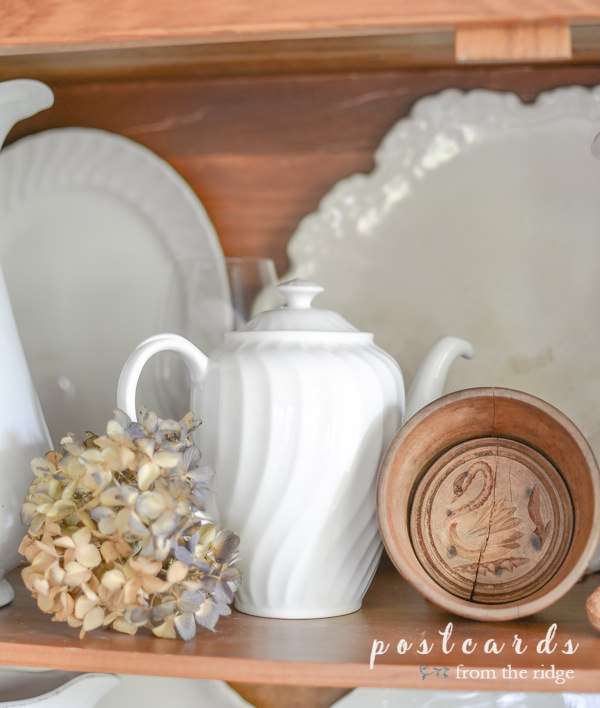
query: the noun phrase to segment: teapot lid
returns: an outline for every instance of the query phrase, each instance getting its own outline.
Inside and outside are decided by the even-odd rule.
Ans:
[[[325,332],[355,332],[359,331],[336,312],[312,307],[312,300],[324,290],[320,285],[310,281],[299,279],[294,279],[277,285],[277,290],[285,301],[283,305],[275,309],[260,313],[247,324],[244,331],[302,331]]]

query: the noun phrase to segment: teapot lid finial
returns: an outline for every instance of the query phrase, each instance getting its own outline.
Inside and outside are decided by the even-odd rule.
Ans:
[[[283,297],[285,301],[285,306],[290,309],[306,309],[310,308],[313,300],[317,295],[323,292],[323,287],[311,281],[300,279],[293,279],[284,282],[277,286],[277,290]]]
[[[277,286],[278,294],[284,299],[284,304],[278,308],[261,313],[246,325],[245,331],[283,331],[354,332],[358,331],[340,315],[331,311],[317,308],[312,305],[313,299],[324,291],[323,287],[311,281],[296,278],[282,283]]]

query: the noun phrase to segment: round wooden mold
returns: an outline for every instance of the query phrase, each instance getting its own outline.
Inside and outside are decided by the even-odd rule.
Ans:
[[[382,464],[379,482],[378,507],[380,530],[390,558],[404,577],[432,602],[456,614],[479,620],[507,620],[531,614],[551,605],[581,577],[600,537],[599,469],[587,441],[572,422],[554,407],[528,394],[501,388],[478,388],[458,392],[435,401],[413,417],[396,436]]]

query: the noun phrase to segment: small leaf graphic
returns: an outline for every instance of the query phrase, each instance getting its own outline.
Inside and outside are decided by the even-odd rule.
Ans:
[[[528,513],[535,526],[543,527],[543,521],[541,515],[541,506],[540,493],[537,486],[534,486],[530,495],[528,503]]]
[[[528,513],[530,518],[534,525],[533,535],[536,536],[539,542],[539,548],[541,549],[550,529],[551,521],[545,522],[542,516],[540,491],[537,486],[534,486],[530,495],[528,503]]]

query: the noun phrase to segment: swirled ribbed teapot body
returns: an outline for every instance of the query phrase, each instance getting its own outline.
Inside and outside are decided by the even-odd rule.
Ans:
[[[279,617],[314,617],[339,615],[357,610],[374,574],[381,550],[376,521],[376,474],[381,454],[400,425],[404,397],[401,371],[390,357],[361,336],[274,337],[272,341],[245,336],[243,342],[230,342],[209,366],[204,386],[198,392],[198,410],[213,410],[202,426],[199,439],[207,461],[216,470],[215,483],[222,522],[240,535],[244,580],[235,605],[247,613]]]

